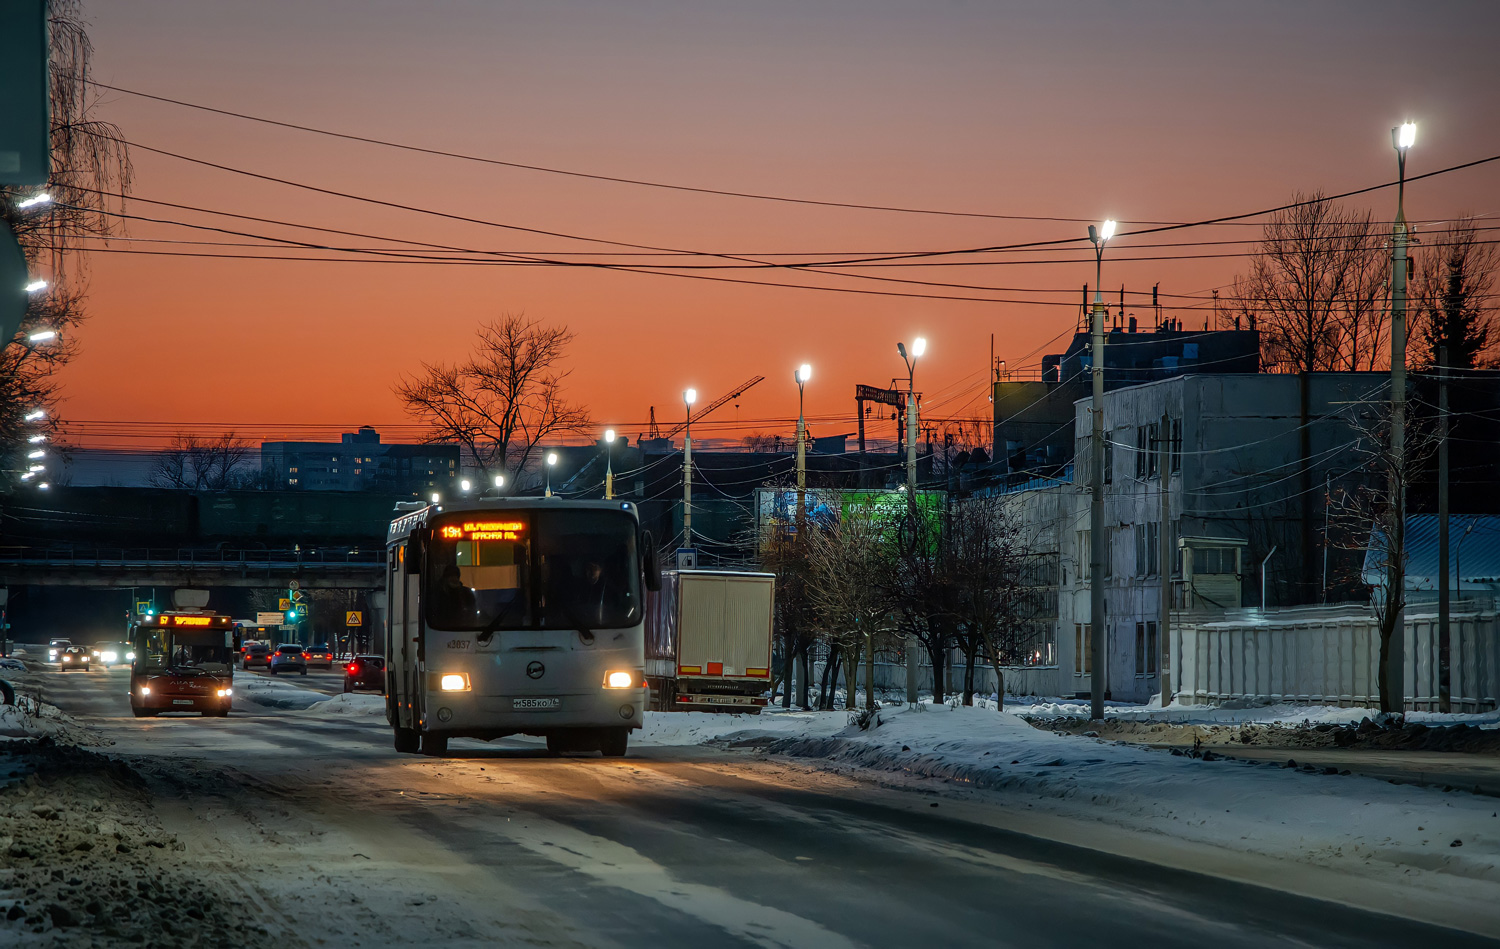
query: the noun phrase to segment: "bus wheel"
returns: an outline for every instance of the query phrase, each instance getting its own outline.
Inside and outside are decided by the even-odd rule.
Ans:
[[[155,717],[157,713],[157,710],[138,708],[132,708],[132,711],[135,717],[139,718],[150,717]]]
[[[421,755],[440,757],[447,754],[448,739],[447,735],[438,735],[430,733],[423,733],[420,740],[421,746]]]
[[[625,755],[627,750],[629,730],[625,728],[609,728],[600,730],[599,739],[599,748],[604,757],[621,757]]]
[[[420,737],[417,730],[399,727],[394,727],[394,746],[397,753],[414,754],[418,752],[420,747]]]

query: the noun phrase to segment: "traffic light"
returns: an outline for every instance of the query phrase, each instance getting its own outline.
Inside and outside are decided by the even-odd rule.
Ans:
[[[297,613],[293,610],[289,610],[285,613],[287,624],[295,623],[297,619]]]

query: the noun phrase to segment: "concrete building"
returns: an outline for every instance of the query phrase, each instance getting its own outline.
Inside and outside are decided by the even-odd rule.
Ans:
[[[261,446],[261,470],[268,484],[279,490],[317,490],[372,491],[423,496],[434,492],[449,494],[454,490],[459,471],[459,448],[454,445],[383,444],[375,428],[364,426],[354,433],[344,433],[339,443],[309,442],[264,442]]]

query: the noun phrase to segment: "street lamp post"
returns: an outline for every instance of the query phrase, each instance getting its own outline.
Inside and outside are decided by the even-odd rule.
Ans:
[[[1102,299],[1102,256],[1105,244],[1114,234],[1116,222],[1106,219],[1099,228],[1090,224],[1088,234],[1096,252],[1096,279],[1091,321],[1092,327],[1091,367],[1092,385],[1090,462],[1091,507],[1090,512],[1090,588],[1091,593],[1089,652],[1091,719],[1102,720],[1104,716],[1104,696],[1107,673],[1105,659],[1106,647],[1104,567],[1108,555],[1105,524],[1104,487],[1105,436],[1103,411],[1104,385],[1105,306]]]
[[[683,519],[684,547],[692,548],[691,506],[692,471],[691,466],[691,407],[695,403],[697,395],[696,389],[688,388],[683,394],[686,416],[684,443],[684,458],[683,479],[684,483],[683,506]]]
[[[552,497],[550,486],[551,469],[557,464],[558,457],[555,452],[548,452],[545,457],[545,497]]]
[[[914,392],[914,373],[916,362],[925,352],[926,341],[922,336],[913,340],[910,352],[902,342],[897,343],[897,350],[908,370],[908,390],[906,404],[907,493],[908,513],[914,525],[918,512],[916,494],[917,489],[916,468],[916,443],[918,427],[917,403]],[[905,645],[906,671],[906,699],[909,704],[914,705],[918,702],[918,646],[914,637],[908,634]],[[936,678],[938,671],[935,666],[932,674]]]
[[[1388,561],[1388,596],[1397,597],[1394,633],[1387,652],[1386,691],[1398,712],[1404,706],[1404,661],[1402,642],[1404,626],[1404,470],[1405,454],[1404,437],[1406,406],[1406,306],[1408,265],[1407,245],[1409,236],[1404,215],[1404,182],[1407,151],[1415,143],[1416,125],[1408,122],[1392,130],[1392,143],[1398,158],[1398,209],[1393,232],[1393,256],[1391,324],[1391,399],[1392,403],[1390,493],[1393,513]]]
[[[799,391],[799,413],[797,425],[797,454],[796,461],[798,520],[799,531],[801,527],[804,507],[804,496],[806,484],[805,451],[806,427],[804,405],[804,384],[811,379],[812,369],[810,364],[803,364],[794,372]]]
[[[607,429],[604,434],[606,459],[606,470],[604,484],[604,499],[613,500],[612,450],[616,435],[614,429]]]

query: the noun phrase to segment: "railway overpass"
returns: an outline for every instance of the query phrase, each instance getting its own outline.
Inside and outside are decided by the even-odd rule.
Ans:
[[[287,549],[183,548],[89,548],[34,546],[0,546],[0,587],[57,586],[92,588],[172,587],[269,588],[286,586],[289,580],[297,580],[303,589],[375,589],[384,586],[385,550],[356,548],[303,550],[296,546]]]

